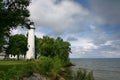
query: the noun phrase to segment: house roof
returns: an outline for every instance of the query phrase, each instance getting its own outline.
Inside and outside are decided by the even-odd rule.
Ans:
[[[5,56],[6,54],[2,52],[1,54],[0,52],[0,56]]]

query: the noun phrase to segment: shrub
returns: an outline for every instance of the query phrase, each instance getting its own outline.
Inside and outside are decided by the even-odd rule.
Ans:
[[[52,77],[59,73],[60,71],[61,66],[62,68],[62,63],[60,58],[58,56],[52,57],[54,58],[42,56],[40,58],[39,71],[41,74],[46,75],[50,77]]]
[[[93,72],[92,71],[88,73],[87,79],[90,80],[95,80],[93,74]]]
[[[52,72],[53,71],[55,73],[59,73],[60,71],[61,66],[62,68],[62,63],[60,58],[57,56],[55,57],[54,57],[52,62],[53,66]]]
[[[42,56],[40,59],[40,62],[39,71],[41,74],[48,75],[51,71],[53,67],[52,60],[51,58]]]
[[[6,80],[6,73],[4,71],[0,71],[0,80]]]
[[[25,71],[23,66],[18,66],[20,67],[15,66],[13,67],[7,71],[6,76],[6,80],[19,80],[21,76],[22,78],[24,72]]]
[[[65,72],[60,73],[60,75],[64,77],[65,79],[66,80],[94,80],[93,73],[91,70],[90,72],[85,69],[78,69],[77,71],[73,71],[71,68],[67,68],[67,71]]]
[[[61,72],[60,75],[66,79],[64,80],[73,80],[73,70],[70,68],[66,68],[66,71],[65,72]]]
[[[74,80],[94,80],[93,73],[94,72],[88,72],[87,70],[83,69],[79,69],[75,74],[74,72],[73,79]]]
[[[33,72],[37,71],[36,70],[36,66],[34,62],[30,61],[28,61],[28,62],[24,67],[25,71],[24,76],[29,76],[33,74]]]

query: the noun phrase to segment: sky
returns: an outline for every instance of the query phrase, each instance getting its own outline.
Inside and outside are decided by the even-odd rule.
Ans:
[[[27,8],[30,10],[30,14],[31,14],[30,18],[35,24],[35,28],[36,26],[35,35],[36,33],[37,37],[41,37],[46,35],[54,38],[58,37],[58,36],[63,38],[65,41],[69,41],[71,43],[71,47],[72,53],[70,54],[70,58],[120,58],[120,0],[32,0],[32,1],[29,7]],[[12,34],[21,33],[26,33],[26,31],[28,30],[19,28],[17,29],[12,31]]]

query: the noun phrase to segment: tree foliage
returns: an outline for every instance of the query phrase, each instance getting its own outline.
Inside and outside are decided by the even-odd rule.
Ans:
[[[28,51],[27,44],[27,39],[24,35],[20,34],[15,34],[17,35],[11,36],[10,37],[7,49],[6,48],[6,53],[9,54],[11,54],[15,56],[16,54],[19,60],[19,55],[24,55],[25,57],[26,53],[27,49]]]
[[[28,27],[29,18],[28,20],[29,15],[30,15],[28,10],[27,7],[28,5],[29,7],[30,1],[31,0],[0,0],[0,51],[3,45],[4,39],[3,40],[4,36],[9,36],[10,30],[17,27],[18,26],[24,26]]]
[[[66,61],[70,58],[68,58],[69,56],[70,51],[71,53],[70,43],[66,41],[65,42],[62,38],[58,37],[57,39],[51,38],[47,36],[43,36],[45,37],[39,39],[39,46],[38,46],[40,50],[40,56],[44,56],[54,58],[52,57],[58,56],[61,60]]]

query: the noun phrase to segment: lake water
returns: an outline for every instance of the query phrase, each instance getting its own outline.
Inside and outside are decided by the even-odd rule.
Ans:
[[[71,59],[71,62],[75,64],[77,66],[74,66],[75,69],[82,68],[84,68],[88,70],[92,70],[95,78],[95,80],[120,80],[120,58],[116,58],[104,59],[86,59],[82,58],[84,59]]]

